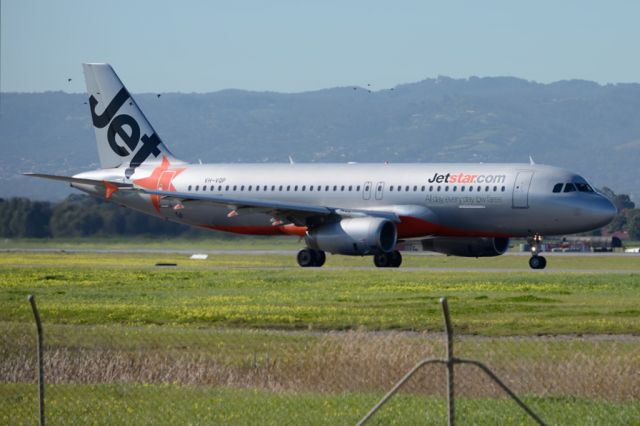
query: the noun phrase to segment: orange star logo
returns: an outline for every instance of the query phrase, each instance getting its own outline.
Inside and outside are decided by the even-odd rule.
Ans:
[[[185,170],[187,168],[170,169],[170,164],[166,156],[163,156],[161,164],[153,170],[150,176],[134,180],[135,184],[141,187],[152,190],[176,192],[176,189],[172,183],[173,179]],[[152,204],[157,212],[160,213],[160,209],[159,205],[160,197],[159,195],[151,195],[150,198]]]

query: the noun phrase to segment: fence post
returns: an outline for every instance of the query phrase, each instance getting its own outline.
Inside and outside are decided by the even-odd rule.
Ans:
[[[454,364],[453,341],[453,330],[451,324],[447,299],[446,297],[441,297],[440,302],[443,310],[443,314],[446,334],[447,352],[446,362],[447,368],[447,396],[448,418],[448,426],[455,426],[455,402],[454,379]]]
[[[37,332],[37,353],[38,373],[39,395],[39,422],[40,426],[45,426],[45,407],[44,403],[45,395],[44,374],[43,359],[43,332],[40,317],[37,308],[34,295],[29,295],[28,300],[31,305],[36,324]]]

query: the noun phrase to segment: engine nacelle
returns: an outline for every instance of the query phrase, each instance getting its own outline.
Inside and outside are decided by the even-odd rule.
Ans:
[[[346,218],[339,221],[314,228],[307,232],[306,239],[307,245],[311,248],[336,254],[351,255],[359,255],[385,253],[391,252],[395,247],[397,239],[397,233],[395,224],[387,219],[371,217],[363,217],[361,218]]]
[[[421,244],[423,251],[431,251],[450,255],[468,257],[485,257],[498,256],[503,254],[507,251],[509,243],[509,238],[500,238],[478,237],[473,238],[461,237],[435,237],[422,240]]]

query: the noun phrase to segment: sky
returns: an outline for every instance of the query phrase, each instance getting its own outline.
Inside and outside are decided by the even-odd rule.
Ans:
[[[110,62],[131,92],[209,92],[232,88],[261,91],[298,92],[341,86],[370,86],[375,90],[442,76],[465,78],[472,76],[512,76],[545,83],[568,79],[585,79],[603,83],[640,82],[639,28],[640,2],[634,1],[477,1],[377,1],[235,0],[231,1],[31,0],[1,0],[0,88],[1,92],[84,91],[81,62]]]

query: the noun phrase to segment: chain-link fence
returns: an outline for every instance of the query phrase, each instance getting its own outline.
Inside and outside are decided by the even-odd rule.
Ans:
[[[167,326],[106,326],[49,324],[43,317],[46,420],[52,424],[355,424],[412,368],[423,358],[446,359],[446,340],[444,334],[406,332],[337,331],[333,332],[226,329]],[[637,336],[481,337],[460,335],[454,338],[455,357],[479,360],[491,369],[512,390],[547,424],[637,424],[640,418],[640,340]],[[38,424],[38,397],[35,325],[27,301],[23,311],[11,313],[17,321],[0,323],[0,424]],[[369,424],[447,424],[447,369],[445,364],[429,364],[417,372],[371,419]],[[472,364],[455,364],[456,424],[536,424],[486,374]],[[452,313],[455,328],[455,304]]]

